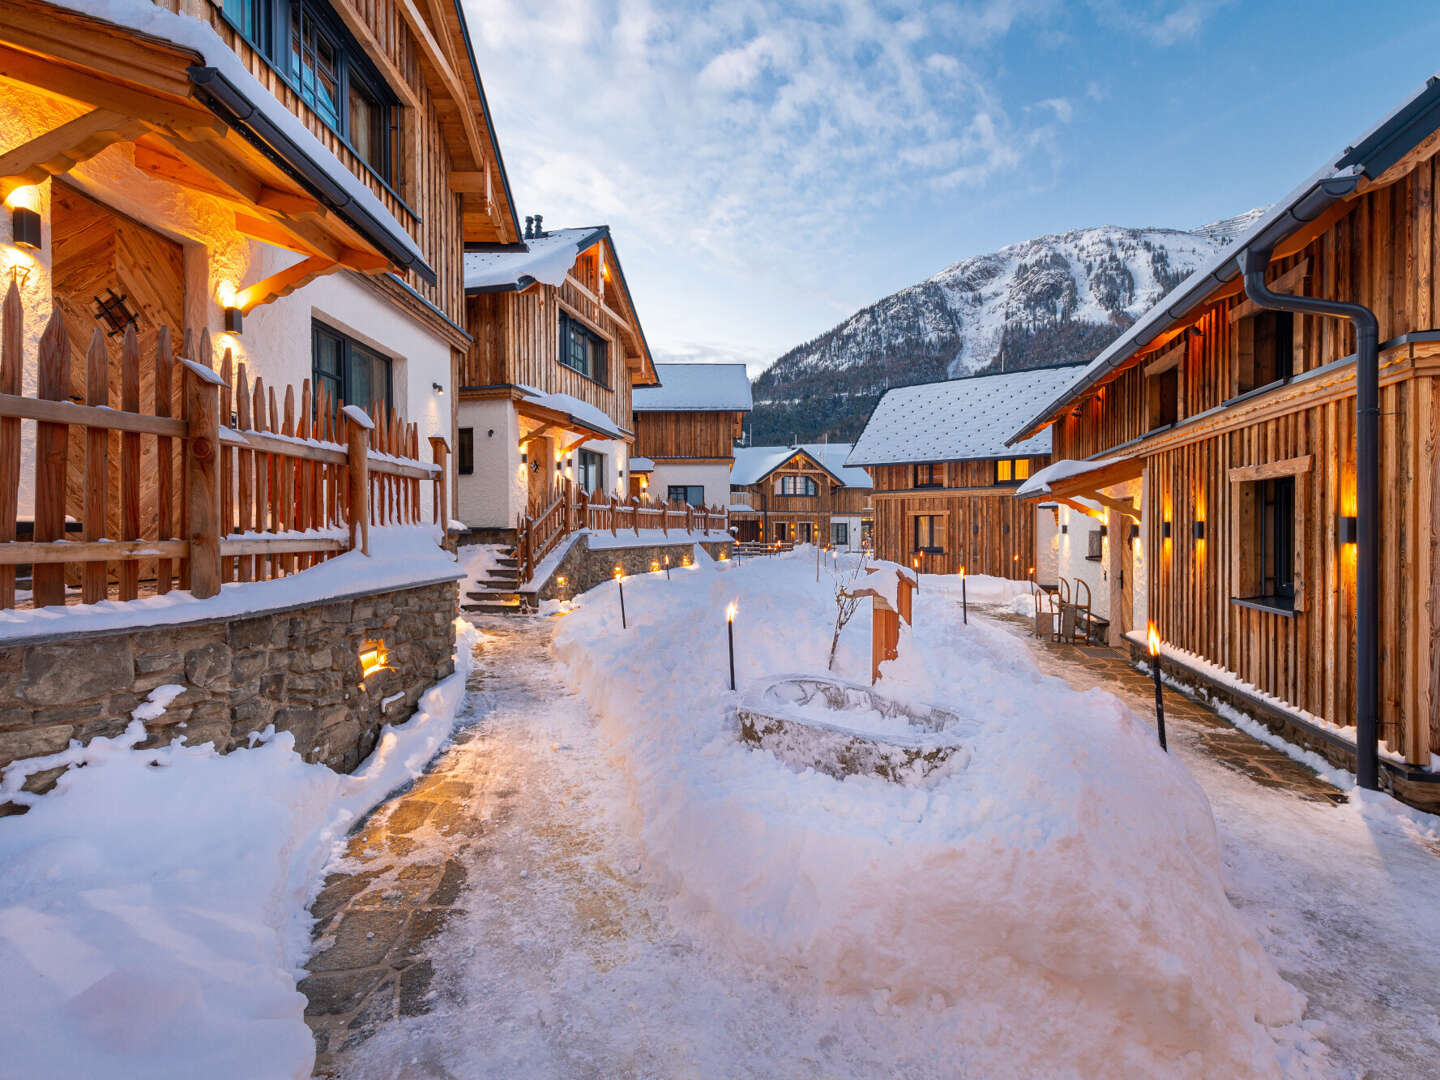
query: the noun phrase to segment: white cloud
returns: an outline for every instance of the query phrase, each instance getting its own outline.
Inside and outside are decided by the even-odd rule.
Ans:
[[[1161,46],[1171,46],[1181,41],[1195,37],[1214,13],[1229,4],[1233,0],[1186,0],[1176,5],[1169,0],[1148,0],[1138,3],[1133,0],[1091,0],[1091,6],[1103,22],[1140,35]]]

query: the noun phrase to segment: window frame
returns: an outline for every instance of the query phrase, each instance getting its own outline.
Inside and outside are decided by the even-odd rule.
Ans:
[[[609,378],[610,356],[610,341],[593,327],[563,307],[558,313],[557,326],[557,363],[582,377],[607,389],[611,389]],[[571,335],[577,332],[598,347],[600,373],[598,377],[595,373],[571,362]]]
[[[1295,312],[1263,309],[1239,318],[1234,327],[1235,346],[1231,399],[1254,394],[1289,383],[1295,376],[1296,360],[1294,344]],[[1264,323],[1275,323],[1270,341],[1274,350],[1263,367],[1257,351],[1257,334]]]
[[[1180,340],[1144,369],[1145,411],[1146,434],[1172,427],[1184,418],[1182,373],[1187,336],[1182,335]]]
[[[1306,456],[1252,466],[1230,468],[1228,475],[1231,487],[1231,603],[1289,617],[1306,610],[1304,563],[1306,531],[1306,505],[1310,495],[1306,483],[1314,456]],[[1278,586],[1271,594],[1264,591],[1267,559],[1281,558],[1287,554],[1289,593],[1279,588],[1281,577],[1277,569],[1273,576]],[[1278,482],[1289,485],[1288,514],[1281,505],[1270,508],[1275,499],[1266,500],[1266,489],[1275,490]],[[1289,550],[1266,551],[1271,536],[1277,541],[1286,536]]]
[[[837,547],[843,546],[849,548],[849,522],[842,521],[838,522],[832,521],[830,525],[830,541],[832,546]]]
[[[1029,457],[995,458],[994,465],[994,477],[993,486],[1018,486],[1030,477],[1031,463]]]
[[[605,471],[604,463],[605,455],[597,451],[581,448],[578,452],[578,456],[575,467],[577,484],[588,494],[604,493]],[[593,467],[596,484],[594,488],[586,487],[586,475]]]
[[[784,474],[777,478],[777,496],[789,498],[811,498],[818,497],[820,493],[818,482],[812,477],[802,474]],[[800,491],[785,491],[788,482],[794,482],[794,485],[805,489]]]
[[[912,553],[921,553],[933,555],[944,555],[945,551],[943,542],[947,525],[947,514],[938,513],[912,513],[910,531],[912,543]],[[929,522],[927,531],[929,544],[921,545],[921,520]],[[935,543],[938,537],[941,543]]]
[[[353,155],[393,194],[399,184],[401,100],[342,19],[325,0],[215,0],[223,20],[255,50]],[[296,54],[292,48],[292,27],[298,17],[302,32],[302,49],[307,16],[317,33],[323,33],[336,54],[336,118],[333,124],[306,89],[303,59],[296,68]],[[350,111],[350,93],[355,84],[369,97],[380,112],[383,134],[378,161],[361,153],[355,142]],[[232,8],[247,8],[252,14],[253,30],[248,30]]]
[[[379,399],[386,408],[394,408],[394,358],[323,321],[312,318],[312,359],[311,382],[315,393],[313,397],[317,409],[321,384],[329,386],[337,402],[343,400],[346,405],[355,405],[369,413],[377,399],[373,394],[370,401],[360,402],[353,399],[353,359],[356,352],[366,354],[368,359],[383,361],[384,379],[384,397]],[[320,370],[318,343],[322,337],[331,337],[338,346],[337,360],[340,371],[335,375]]]
[[[462,427],[457,429],[457,448],[456,461],[457,475],[472,475],[474,471],[474,427]]]
[[[912,488],[921,490],[945,488],[945,467],[943,463],[924,462],[912,464]]]
[[[669,484],[667,488],[667,503],[679,503],[695,507],[704,506],[704,486],[693,484]],[[699,502],[692,501],[689,497],[689,492],[699,492]],[[683,492],[678,500],[675,495],[677,491]]]

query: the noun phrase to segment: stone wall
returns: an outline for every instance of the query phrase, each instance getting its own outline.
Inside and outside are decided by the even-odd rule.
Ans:
[[[249,735],[270,725],[295,735],[297,752],[340,771],[353,770],[373,749],[382,723],[404,720],[428,686],[452,673],[457,592],[454,580],[390,591],[360,594],[316,604],[266,611],[243,617],[83,635],[36,637],[0,646],[0,764],[63,750],[71,741],[118,735],[129,724],[132,712],[154,688],[171,683],[187,688],[157,720],[147,723],[148,745],[164,744],[181,735],[194,745],[212,741],[221,752],[245,745]],[[388,654],[386,665],[364,677],[359,657],[363,642],[381,640]],[[46,791],[62,769],[31,775],[26,790]]]
[[[540,584],[536,594],[541,599],[567,599],[613,578],[615,566],[620,565],[626,575],[649,572],[654,561],[663,564],[665,556],[669,556],[673,567],[681,566],[683,558],[691,556],[695,541],[678,537],[673,543],[630,547],[606,547],[592,550],[589,546],[589,534],[582,534],[571,547],[549,578]],[[731,543],[727,541],[707,541],[699,544],[712,558],[731,557]],[[562,575],[566,580],[564,587],[557,583]]]

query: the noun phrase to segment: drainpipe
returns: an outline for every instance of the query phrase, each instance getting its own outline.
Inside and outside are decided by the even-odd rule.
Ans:
[[[1247,297],[1260,307],[1348,319],[1356,333],[1356,473],[1357,502],[1357,586],[1356,591],[1357,709],[1356,713],[1357,781],[1361,788],[1378,790],[1378,629],[1379,533],[1378,360],[1378,322],[1372,310],[1357,303],[1273,293],[1265,283],[1265,271],[1271,259],[1271,249],[1242,250],[1238,258]]]

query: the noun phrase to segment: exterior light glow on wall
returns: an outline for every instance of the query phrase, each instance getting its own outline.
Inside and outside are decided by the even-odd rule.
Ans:
[[[1338,520],[1338,534],[1340,545],[1353,545],[1357,543],[1357,516],[1341,516]]]
[[[1202,519],[1193,523],[1192,530],[1193,537],[1197,542],[1205,540],[1205,523]]]
[[[363,642],[359,657],[361,663],[363,676],[367,677],[374,672],[386,667],[388,663],[388,653],[383,641],[375,640]]]
[[[1172,523],[1167,520],[1162,522],[1161,531],[1162,538],[1168,540],[1172,538]]]
[[[237,335],[243,333],[243,312],[237,307],[224,307],[223,312],[223,324],[225,332]]]

